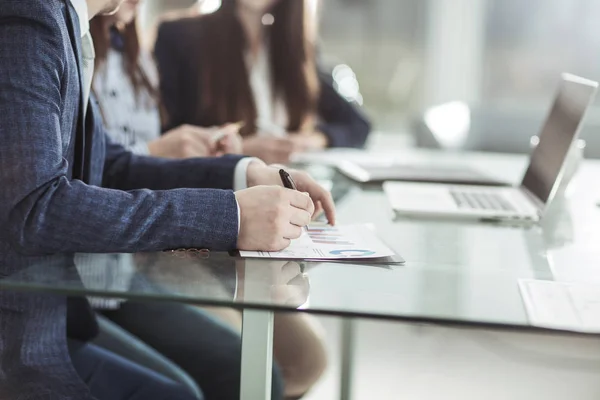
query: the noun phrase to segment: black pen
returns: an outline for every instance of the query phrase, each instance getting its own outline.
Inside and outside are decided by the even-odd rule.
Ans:
[[[280,177],[285,188],[293,190],[298,190],[293,179],[289,173],[283,169],[280,169],[279,172]],[[308,231],[308,226],[304,226],[305,231]]]

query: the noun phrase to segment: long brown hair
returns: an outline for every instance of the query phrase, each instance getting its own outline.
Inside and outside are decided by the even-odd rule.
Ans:
[[[158,90],[151,82],[140,63],[140,53],[141,49],[136,20],[135,19],[131,22],[120,27],[111,24],[109,19],[110,17],[100,15],[93,18],[90,22],[90,29],[93,39],[96,56],[95,61],[95,66],[96,72],[105,63],[111,46],[111,29],[117,30],[123,41],[123,67],[134,88],[136,95],[140,94],[142,90],[146,91],[154,99],[158,99]]]
[[[237,15],[237,0],[223,0],[222,5],[215,13],[201,16],[206,27],[206,37],[198,45],[202,47],[202,63],[206,66],[201,72],[200,87],[202,100],[197,111],[201,115],[208,115],[217,124],[240,121],[246,122],[241,135],[253,134],[256,130],[257,112],[250,86],[245,60],[245,55],[248,45],[243,27]],[[267,37],[274,98],[283,99],[288,115],[288,130],[294,132],[309,128],[314,122],[314,115],[318,93],[318,84],[313,44],[309,36],[308,15],[304,0],[279,0],[270,11],[274,18],[274,24],[265,27]]]

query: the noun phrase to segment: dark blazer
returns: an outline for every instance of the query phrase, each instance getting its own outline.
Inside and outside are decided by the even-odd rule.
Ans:
[[[195,16],[165,22],[160,25],[155,46],[155,53],[161,78],[160,85],[163,104],[169,117],[166,129],[170,129],[183,124],[189,124],[201,126],[210,126],[214,124],[209,115],[200,115],[197,111],[202,101],[199,81],[205,57],[198,55],[199,48],[196,44],[204,40],[211,40],[202,16]],[[319,70],[320,92],[317,112],[319,120],[318,129],[328,137],[330,147],[363,147],[371,128],[369,121],[362,111],[339,95],[334,88],[332,75]]]
[[[217,250],[233,249],[236,245],[238,224],[237,207],[232,188],[235,167],[240,157],[172,161],[136,156],[108,140],[94,104],[90,102],[86,120],[82,118],[79,23],[69,0],[1,0],[0,5],[0,278],[16,274],[26,275],[28,268],[42,265],[72,271],[74,252],[89,253],[155,251],[184,247],[202,247]],[[0,291],[0,399],[80,400],[92,398],[71,365],[66,342],[67,301],[64,296]],[[87,307],[87,303],[79,298],[79,307],[70,307],[69,312]],[[91,324],[83,315],[73,325]],[[215,189],[169,189],[210,187]]]

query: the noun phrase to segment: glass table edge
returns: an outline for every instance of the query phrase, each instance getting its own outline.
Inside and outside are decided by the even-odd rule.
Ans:
[[[460,329],[491,330],[507,332],[588,338],[600,338],[600,333],[554,329],[529,325],[524,325],[486,321],[462,320],[438,317],[433,317],[402,315],[391,315],[337,310],[303,309],[278,305],[268,305],[250,302],[232,302],[194,298],[174,295],[168,296],[163,295],[159,298],[151,295],[128,295],[124,293],[117,294],[113,292],[101,291],[86,292],[76,289],[50,288],[43,286],[11,284],[6,286],[0,282],[0,290],[10,290],[22,292],[31,292],[81,297],[89,296],[155,302],[175,302],[200,306],[209,306],[233,308],[242,311],[247,309],[271,312],[300,312],[308,314],[334,317],[366,319],[392,322],[442,326]]]

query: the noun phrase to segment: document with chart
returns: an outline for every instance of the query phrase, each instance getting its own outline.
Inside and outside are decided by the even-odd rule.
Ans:
[[[311,225],[301,237],[292,241],[289,247],[279,252],[245,251],[240,251],[240,256],[252,258],[299,259],[308,260],[354,260],[383,258],[397,255],[379,239],[371,226],[364,224],[334,226],[320,225]]]

